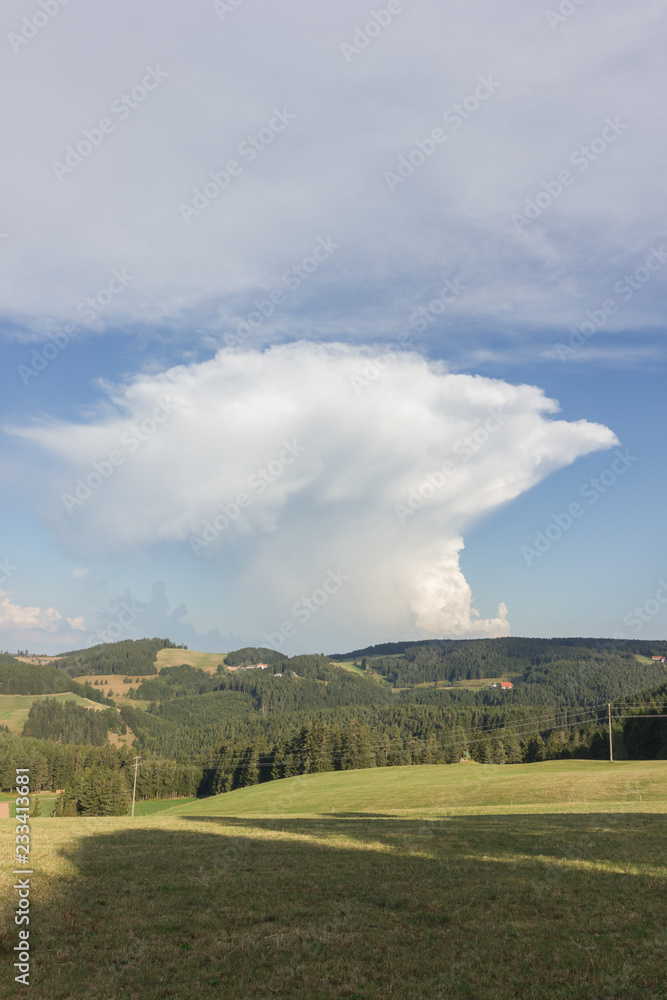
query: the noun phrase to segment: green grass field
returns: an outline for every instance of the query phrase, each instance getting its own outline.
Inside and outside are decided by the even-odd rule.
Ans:
[[[349,660],[345,661],[331,661],[332,666],[336,666],[341,668],[358,676],[373,680],[390,689],[390,683],[381,675],[373,671],[372,666],[372,660],[370,661],[371,669],[367,672],[363,670],[360,666],[357,666],[354,660]]]
[[[628,761],[616,762],[575,760],[504,766],[476,764],[434,765],[372,769],[301,776],[264,784],[199,801],[195,808],[180,809],[190,815],[279,816],[342,813],[401,815],[412,812],[425,815],[474,814],[503,811],[594,811],[600,809],[643,811],[667,811],[667,761]]]
[[[47,818],[55,805],[56,797],[55,793],[38,793],[40,815]],[[16,813],[16,793],[0,793],[0,802],[9,802],[9,809],[10,817],[14,818]],[[34,809],[34,804],[31,808]]]
[[[209,653],[180,649],[166,648],[158,651],[155,663],[158,671],[164,667],[179,666],[183,664],[188,664],[210,673],[216,673],[218,665],[223,663],[226,653]]]
[[[667,808],[667,761],[607,763],[578,761],[509,766],[467,765],[409,767],[302,776],[175,807],[166,813],[136,818],[34,820],[32,834],[34,963],[30,996],[35,1000],[151,1000],[217,997],[227,1000],[579,1000],[665,1000],[665,812]],[[0,997],[17,996],[11,976],[14,892],[9,874],[2,883],[2,939],[5,961]],[[14,824],[1,821],[2,855],[10,871]]]
[[[150,816],[169,811],[183,805],[190,805],[199,801],[193,797],[184,797],[186,798],[166,799],[140,800],[135,803],[135,816]]]
[[[21,732],[33,703],[46,697],[55,698],[59,701],[73,701],[86,708],[100,710],[107,707],[98,703],[71,693],[67,692],[53,695],[0,695],[0,724],[7,726],[11,732]]]

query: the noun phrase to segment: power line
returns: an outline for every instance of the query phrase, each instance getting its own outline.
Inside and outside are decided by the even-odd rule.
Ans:
[[[583,725],[596,721],[584,717],[602,713],[604,702],[597,705],[579,709],[553,708],[548,716],[522,720],[506,726],[483,726],[472,731],[469,737],[463,736],[451,738],[443,742],[437,742],[436,750],[444,750],[457,744],[474,745],[495,740],[515,737],[521,739],[533,731]],[[218,751],[199,756],[188,764],[174,761],[177,767],[214,767],[224,762],[236,767],[243,762],[252,746],[250,742],[238,750],[232,744],[230,755]],[[402,745],[392,744],[388,733],[382,742],[372,742],[362,745],[359,752],[374,753],[385,751],[413,752],[427,747],[430,740],[437,739],[435,735],[428,737],[404,737]],[[329,754],[325,747],[316,747],[311,750],[290,750],[287,756],[297,763],[306,759],[320,759],[324,756],[333,763],[349,757],[350,751]],[[255,758],[258,768],[272,766],[277,761],[277,750],[269,753],[260,754]],[[611,720],[630,718],[663,718],[667,716],[654,713],[647,715],[617,713],[611,716]],[[652,708],[652,705],[621,705],[628,708]],[[606,703],[609,717],[611,704]],[[144,766],[149,766],[152,762],[146,761]],[[300,734],[295,732],[292,739]]]
[[[569,713],[573,718],[560,719],[562,709],[557,715],[518,723],[513,726],[480,728],[471,733],[471,737],[480,732],[486,733],[482,738],[468,738],[464,735],[438,744],[436,749],[442,749],[462,743],[472,745],[509,736],[524,736],[533,731],[564,726],[569,727],[586,723],[584,719],[578,720],[574,717],[601,711],[603,704],[586,709],[573,710]],[[425,747],[429,738],[410,737],[410,746],[392,747],[387,745],[386,741],[379,743],[367,743],[361,747],[361,752],[375,752],[385,750],[398,749],[403,751],[419,749]],[[206,755],[200,766],[214,766],[218,763],[228,763],[232,765],[240,763],[248,752],[250,746],[246,745],[240,754],[231,749],[231,757],[219,752]],[[295,761],[326,755],[332,762],[342,760],[349,756],[349,752],[334,754],[328,754],[325,749],[316,748],[311,751],[290,751],[289,755]],[[257,766],[264,767],[270,766],[276,759],[276,752],[257,755]]]
[[[634,714],[622,715],[618,715],[613,718],[626,718],[630,719],[639,718],[657,718],[655,719],[663,718],[667,718],[667,714],[655,714],[639,715],[632,713]]]
[[[476,743],[498,738],[505,734],[510,736],[515,735],[520,737],[534,730],[553,728],[557,726],[570,726],[582,724],[587,720],[565,719],[560,719],[554,717],[522,723],[519,727],[513,726],[486,728],[481,727],[472,732],[471,737],[483,731],[486,735],[480,739],[471,739],[464,735],[439,744],[440,749],[463,742],[467,744]],[[203,764],[227,760],[227,754],[216,753],[207,756]],[[381,751],[387,749],[386,742],[365,744],[364,749]],[[414,737],[408,737],[413,744],[425,745],[429,738]],[[258,761],[268,760],[269,762],[275,758],[275,754],[259,754]],[[579,710],[574,715],[588,714],[599,709],[589,709]],[[332,760],[345,758],[346,754],[332,756]]]

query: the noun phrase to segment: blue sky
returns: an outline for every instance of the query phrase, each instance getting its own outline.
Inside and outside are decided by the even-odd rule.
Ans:
[[[169,0],[28,8],[14,0],[3,7],[5,89],[14,95],[3,122],[11,152],[0,220],[3,512],[0,540],[0,647],[53,652],[117,638],[161,635],[213,652],[255,642],[293,651],[336,651],[399,638],[499,635],[598,635],[663,639],[667,623],[664,425],[665,180],[663,3],[589,0],[579,6],[424,0],[364,8],[357,3],[271,5],[265,0],[184,5]]]

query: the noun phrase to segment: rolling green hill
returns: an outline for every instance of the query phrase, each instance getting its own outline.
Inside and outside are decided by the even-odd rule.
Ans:
[[[471,763],[455,765],[417,765],[410,768],[396,767],[303,775],[242,789],[199,801],[196,805],[179,806],[174,813],[190,816],[266,816],[335,814],[396,815],[419,813],[434,815],[537,811],[555,812],[612,810],[667,811],[667,761],[564,761],[560,760],[507,767]]]
[[[73,693],[68,692],[51,695],[0,695],[0,725],[5,725],[13,733],[21,732],[30,712],[33,703],[48,698],[54,698],[59,702],[71,701],[84,708],[96,710],[103,710],[102,705]]]
[[[243,1000],[663,1000],[665,984],[665,881],[664,834],[667,762],[556,762],[502,768],[479,765],[402,768],[301,776],[144,816],[32,820],[31,836],[39,864],[39,955],[31,974],[32,994],[40,1000],[85,996],[139,1000],[199,1000],[203,996]],[[4,938],[11,940],[15,890],[8,879],[0,888]],[[1,820],[0,832],[13,834],[12,820]],[[525,805],[511,804],[514,794],[524,795]]]
[[[61,772],[70,773],[70,756],[62,752],[64,743],[106,742],[110,752],[95,763],[129,778],[128,755],[113,752],[122,740],[141,758],[140,796],[157,797],[196,792],[200,797],[300,775],[419,764],[457,764],[463,758],[482,764],[522,764],[545,760],[602,758],[608,754],[607,703],[612,705],[614,753],[617,760],[667,757],[667,726],[660,718],[667,702],[664,664],[649,659],[667,644],[580,638],[551,640],[510,638],[489,640],[443,640],[372,647],[346,659],[315,655],[284,656],[261,647],[248,647],[222,656],[183,649],[164,639],[125,641],[67,653],[55,665],[21,662],[8,655],[0,656],[0,694],[30,696],[69,691],[113,709],[106,730],[79,711],[64,717],[61,709],[35,710],[23,735],[37,740],[24,748],[45,790],[53,789],[53,767],[42,761],[62,755]],[[15,749],[8,735],[0,736],[0,766],[6,784]],[[255,662],[269,664],[265,669],[239,669]],[[46,754],[44,742],[56,743]],[[512,682],[501,689],[499,679]]]

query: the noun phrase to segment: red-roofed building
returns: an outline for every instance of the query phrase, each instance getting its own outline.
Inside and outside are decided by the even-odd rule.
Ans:
[[[663,663],[665,663],[665,657],[660,655],[655,655],[651,657],[653,661],[659,661]]]
[[[500,684],[501,689],[507,690],[513,688],[513,686],[512,682],[505,682],[501,681]]]

